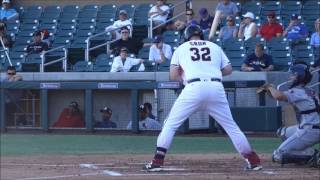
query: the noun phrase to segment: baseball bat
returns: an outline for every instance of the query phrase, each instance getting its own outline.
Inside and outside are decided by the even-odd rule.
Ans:
[[[220,20],[220,16],[222,12],[219,10],[218,9],[215,13],[215,14],[212,24],[208,38],[210,41],[214,36],[215,34]]]

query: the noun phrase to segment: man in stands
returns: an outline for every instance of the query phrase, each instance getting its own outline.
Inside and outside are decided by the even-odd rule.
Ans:
[[[209,14],[206,8],[202,8],[199,10],[199,14],[201,19],[200,18],[200,22],[199,24],[201,28],[203,31],[210,30],[212,23],[214,18]]]
[[[125,47],[128,49],[128,53],[132,53],[137,55],[139,51],[139,50],[142,46],[142,44],[140,41],[136,41],[133,39],[129,37],[129,33],[130,33],[128,28],[126,27],[122,27],[120,31],[121,35],[121,39],[118,40],[110,44],[110,48],[113,54],[117,56],[118,56],[120,52],[120,48]]]
[[[194,11],[191,9],[187,9],[185,14],[186,16],[186,20],[184,21],[178,20],[174,23],[175,27],[175,29],[180,31],[183,32],[186,27],[191,25],[192,24],[197,25],[198,23],[194,17]]]
[[[41,53],[43,51],[48,50],[48,45],[47,43],[42,41],[42,36],[41,31],[35,31],[33,34],[34,42],[28,45],[27,48],[27,53],[30,54],[34,54]]]
[[[128,50],[126,47],[122,47],[120,50],[120,55],[114,58],[110,72],[129,72],[132,67],[139,64],[143,65],[143,60],[141,59],[139,59],[128,57],[127,58]],[[139,70],[137,71],[144,71],[144,66],[140,66]]]
[[[76,128],[81,128],[85,127],[85,125],[82,114],[81,114],[78,103],[74,101],[70,103],[68,107],[63,110],[60,115],[58,121],[56,121],[53,125],[53,127],[59,127],[65,128],[63,127]]]
[[[308,35],[308,30],[306,26],[299,21],[299,18],[297,14],[292,14],[290,22],[288,26],[284,31],[283,34],[283,36],[288,38],[290,40],[295,41],[300,40],[307,37]]]
[[[147,102],[146,101],[143,105],[146,107],[146,111],[148,115],[148,117],[152,119],[156,119],[154,115],[152,113],[152,107],[151,103]]]
[[[111,121],[112,111],[111,109],[105,106],[105,107],[100,110],[102,118],[102,121],[96,122],[95,127],[100,128],[116,128],[117,126],[115,122]]]
[[[155,120],[148,117],[148,114],[146,106],[143,105],[143,104],[138,107],[139,121],[139,130],[160,130],[162,127],[160,123]],[[132,129],[132,122],[131,120],[127,126],[127,129],[130,130]]]
[[[3,21],[9,21],[18,19],[19,15],[15,9],[11,8],[10,7],[10,0],[2,0],[2,7],[0,11],[0,20]]]
[[[162,23],[165,23],[168,17],[170,7],[164,4],[166,2],[163,0],[157,0],[156,3],[156,5],[151,8],[148,15],[149,18],[152,18],[153,26],[153,27],[157,26],[161,24],[163,24],[163,25],[156,29],[155,30],[155,34],[161,34],[163,30],[164,30],[166,25],[164,24]]]
[[[267,22],[261,26],[260,33],[262,37],[266,40],[270,40],[274,37],[280,37],[282,35],[283,31],[283,27],[277,22],[275,13],[273,12],[269,12],[267,16]]]
[[[166,63],[166,62],[171,60],[172,54],[172,49],[170,45],[164,43],[161,35],[158,35],[157,37],[156,35],[153,41],[154,44],[150,47],[149,56],[149,60],[160,64],[162,63]]]
[[[250,72],[251,71],[271,71],[274,69],[272,57],[271,56],[264,53],[264,48],[263,44],[259,43],[257,43],[255,48],[255,52],[248,56],[246,58],[244,62],[241,67],[241,70],[244,71]]]
[[[216,11],[219,10],[222,12],[221,17],[222,19],[223,17],[223,19],[229,15],[235,16],[234,17],[238,15],[239,11],[236,4],[233,2],[229,0],[222,0],[221,3],[220,1],[216,7]]]
[[[107,27],[106,30],[107,31],[113,30],[121,27],[126,26],[129,30],[133,30],[131,29],[132,25],[132,22],[128,19],[128,15],[126,11],[124,10],[120,10],[119,13],[119,20],[115,21],[113,24],[113,25]],[[116,39],[120,39],[121,37],[121,30],[119,29],[117,30],[112,32],[113,38]]]

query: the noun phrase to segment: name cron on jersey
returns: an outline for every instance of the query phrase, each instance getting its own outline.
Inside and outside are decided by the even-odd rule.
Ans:
[[[204,41],[191,41],[188,43],[192,46],[201,46],[206,45],[206,42]]]

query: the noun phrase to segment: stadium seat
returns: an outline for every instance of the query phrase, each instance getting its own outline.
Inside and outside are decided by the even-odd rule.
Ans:
[[[148,16],[149,11],[153,5],[154,4],[150,4],[146,3],[145,4],[141,4],[135,9],[134,16],[134,25],[149,25]]]
[[[28,19],[39,19],[41,17],[43,8],[40,6],[29,6],[31,7],[23,8],[22,12],[23,12],[21,16],[20,15],[20,20],[22,20],[22,22],[23,22]]]
[[[22,71],[27,72],[38,72],[40,71],[41,59],[40,54],[30,54],[25,57],[25,62],[22,63]]]
[[[89,72],[93,71],[93,66],[92,62],[83,61],[79,61],[74,64],[76,65],[73,65],[72,70],[72,71],[77,72]]]
[[[241,6],[241,10],[243,15],[244,14],[247,12],[251,12],[255,14],[255,15],[259,15],[261,10],[261,2],[259,1],[254,1],[250,0],[252,1],[244,1],[244,2]]]
[[[112,19],[114,21],[116,17],[117,10],[118,10],[116,5],[110,4],[106,4],[108,5],[104,5],[100,8],[100,12],[99,10],[97,17],[97,21],[99,21],[99,19],[110,19],[108,20]]]
[[[246,54],[250,54],[254,52],[256,44],[259,43],[263,44],[264,46],[265,44],[265,40],[263,38],[259,37],[253,37],[245,41],[244,42],[244,47],[246,51]]]
[[[158,65],[154,62],[147,60],[145,60],[144,63],[145,68],[145,72],[155,72],[156,71],[156,67]]]
[[[301,13],[302,4],[301,1],[297,1],[293,0],[294,1],[283,1],[281,5],[281,14],[282,18],[283,16],[287,17],[291,17],[292,14],[296,14],[300,15]]]
[[[298,61],[303,61],[309,64],[312,64],[314,60],[313,51],[312,47],[310,45],[302,44],[300,45],[296,45],[292,48],[292,52],[293,62]]]
[[[164,72],[168,72],[170,67],[170,61],[166,61],[165,63],[157,64],[157,71]]]
[[[289,42],[286,38],[280,37],[276,38],[273,38],[269,41],[266,42],[266,45],[269,50],[273,50],[277,51],[280,50],[284,50],[288,51],[289,49]]]
[[[235,51],[236,50],[230,51],[231,50],[226,50],[224,51],[226,55],[230,61],[231,65],[232,65],[233,69],[238,70],[240,70],[241,66],[242,65],[244,61],[245,55],[243,50],[239,50]]]
[[[99,6],[94,4],[90,4],[83,6],[84,7],[80,10],[83,11],[96,11],[96,13],[99,9]]]
[[[64,5],[62,12],[65,14],[78,14],[80,10],[80,7],[77,5],[66,5],[65,7]]]
[[[303,3],[302,12],[301,11],[303,18],[305,18],[313,16],[320,16],[320,1],[316,0],[308,0]]]
[[[149,60],[149,56],[150,46],[145,46],[139,50],[138,57],[145,60]]]
[[[242,51],[246,50],[244,48],[242,39],[235,38],[232,38],[228,39],[224,41],[223,42],[222,47],[224,50],[231,51]]]
[[[270,50],[268,54],[272,56],[275,67],[275,70],[282,71],[287,71],[289,67],[292,63],[292,58],[289,50],[285,51],[282,51]]]
[[[279,15],[281,10],[281,6],[280,1],[264,1],[263,5],[262,3],[262,7],[261,11],[260,16],[267,16],[268,13],[272,11],[275,12],[276,15]]]
[[[163,41],[166,43],[175,43],[180,41],[180,35],[179,31],[165,31],[162,36],[163,36]]]

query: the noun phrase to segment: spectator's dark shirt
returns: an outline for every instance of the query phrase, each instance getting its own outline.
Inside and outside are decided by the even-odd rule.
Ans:
[[[97,122],[95,125],[95,127],[100,128],[117,128],[117,127],[116,123],[113,122],[109,120],[104,120],[100,122]]]
[[[112,54],[115,54],[113,55],[118,56],[120,52],[120,48],[125,47],[127,48],[129,52],[127,53],[132,53],[137,55],[139,51],[139,50],[142,46],[141,42],[136,41],[131,38],[130,38],[126,41],[120,39],[112,43],[111,42],[110,49],[112,50]]]
[[[200,22],[200,26],[202,30],[205,30],[210,29],[214,18],[211,16],[209,16],[207,20],[205,20],[201,19]]]
[[[255,68],[254,69],[254,71],[261,71],[261,68],[266,68],[271,65],[273,65],[273,61],[271,56],[266,54],[263,54],[263,56],[259,58],[255,55],[255,53],[250,54],[252,55],[247,56],[247,57],[244,62],[247,66]]]
[[[11,36],[6,34],[5,36],[4,34],[3,38],[2,36],[5,47],[10,48],[12,48],[13,42]]]
[[[48,49],[48,44],[45,42],[40,41],[42,42],[38,43],[35,43],[35,42],[28,45],[27,48],[27,53],[41,53],[43,51]]]

